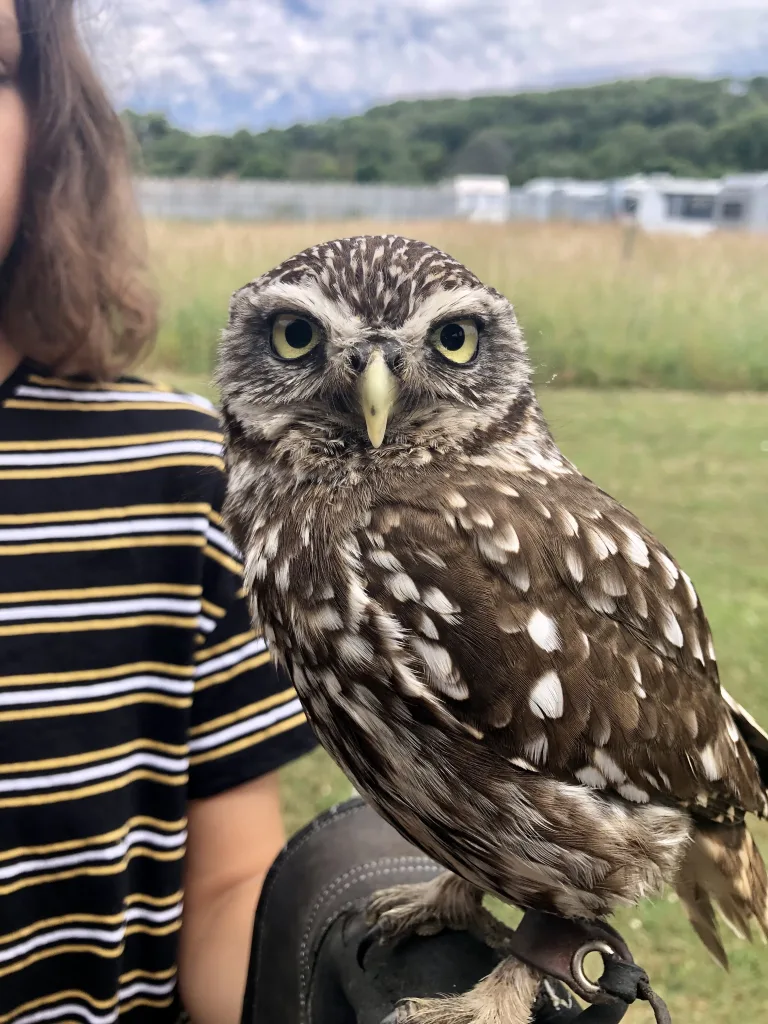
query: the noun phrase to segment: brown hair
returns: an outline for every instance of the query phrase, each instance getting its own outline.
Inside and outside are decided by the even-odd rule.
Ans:
[[[19,84],[30,114],[31,130],[20,230],[9,255],[0,270],[0,321],[16,347],[27,356],[59,372],[84,374],[97,379],[110,379],[135,362],[155,336],[156,301],[147,284],[143,230],[134,205],[126,139],[123,127],[85,52],[76,27],[73,0],[16,0],[22,43]]]

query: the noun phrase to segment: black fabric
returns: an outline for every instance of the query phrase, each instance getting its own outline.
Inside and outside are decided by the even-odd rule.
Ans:
[[[24,363],[0,387],[0,964],[0,1020],[115,1021],[164,1022],[175,1020],[176,946],[182,911],[182,874],[189,799],[210,797],[271,771],[315,746],[294,690],[272,670],[264,638],[252,630],[237,555],[222,529],[220,512],[225,486],[218,419],[210,402],[130,377],[104,386],[83,380],[62,380]]]

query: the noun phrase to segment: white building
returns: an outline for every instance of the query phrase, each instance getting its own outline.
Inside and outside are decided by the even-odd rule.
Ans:
[[[715,218],[718,228],[739,229],[751,231],[768,231],[768,173],[730,175],[725,178],[715,207]]]
[[[636,222],[643,229],[650,232],[672,231],[702,236],[716,227],[715,211],[717,200],[723,186],[721,180],[690,179],[678,178],[665,174],[647,175],[621,180],[616,186],[620,215],[624,219]]]
[[[508,178],[503,175],[461,175],[453,178],[447,185],[454,195],[456,216],[462,219],[500,223],[509,220],[510,186]]]
[[[552,220],[564,220],[582,222],[596,222],[610,220],[614,215],[614,205],[611,185],[604,181],[586,181],[570,179],[540,178],[531,180],[522,187],[523,200],[516,209],[518,218],[541,221]]]

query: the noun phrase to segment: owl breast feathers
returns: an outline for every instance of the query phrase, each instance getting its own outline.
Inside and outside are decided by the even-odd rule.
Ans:
[[[764,865],[744,824],[745,813],[767,814],[768,736],[720,686],[710,630],[693,583],[668,552],[630,512],[578,472],[556,447],[534,395],[525,343],[510,303],[448,256],[422,243],[390,236],[346,239],[309,249],[235,293],[218,372],[224,407],[229,475],[226,519],[246,561],[246,588],[276,657],[285,664],[321,742],[383,816],[425,851],[474,885],[521,906],[592,918],[658,890],[664,881],[675,885],[701,938],[724,961],[711,907],[715,900],[738,932],[748,934],[750,918],[768,929],[768,889]]]

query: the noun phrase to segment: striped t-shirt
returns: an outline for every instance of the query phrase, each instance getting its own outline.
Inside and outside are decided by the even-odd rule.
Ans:
[[[176,1016],[175,970],[188,799],[209,797],[275,769],[314,745],[294,691],[275,674],[262,637],[252,630],[241,588],[241,565],[220,523],[224,478],[218,422],[209,402],[132,378],[108,385],[57,379],[25,363],[0,388],[0,1024],[46,1022],[172,1021]]]

